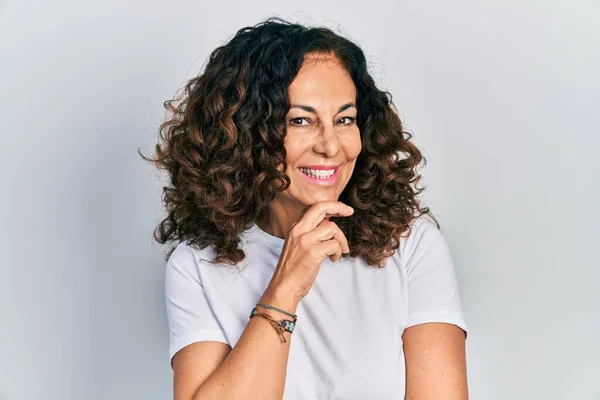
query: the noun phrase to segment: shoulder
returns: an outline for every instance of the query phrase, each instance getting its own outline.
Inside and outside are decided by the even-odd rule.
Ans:
[[[410,222],[410,229],[402,236],[398,251],[398,255],[402,264],[407,268],[415,264],[424,257],[431,259],[436,258],[435,255],[449,256],[448,244],[444,235],[432,218],[427,215],[422,215]]]
[[[173,250],[168,259],[167,264],[171,264],[180,262],[190,258],[193,254],[192,248],[188,244],[184,242],[180,242]]]
[[[167,277],[170,278],[175,278],[182,275],[187,276],[198,275],[199,271],[198,269],[203,260],[207,261],[212,260],[214,249],[210,246],[203,249],[198,249],[182,241],[174,248],[167,261],[166,269]]]
[[[444,239],[444,235],[438,227],[435,221],[430,217],[426,215],[422,215],[412,220],[409,225],[409,230],[403,234],[401,243],[403,244],[406,250],[413,250],[416,248],[421,248],[424,246],[430,245],[435,242],[438,242]]]

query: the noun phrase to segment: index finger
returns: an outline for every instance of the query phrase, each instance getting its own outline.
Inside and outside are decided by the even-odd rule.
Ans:
[[[306,232],[310,231],[316,228],[321,221],[327,216],[339,216],[343,217],[353,215],[353,210],[350,206],[338,201],[324,201],[322,202],[317,202],[310,207],[301,218],[296,225],[300,225],[301,231]]]

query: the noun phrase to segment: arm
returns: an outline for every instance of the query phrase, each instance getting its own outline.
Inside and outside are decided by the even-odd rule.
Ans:
[[[465,346],[465,332],[455,325],[444,323],[424,323],[407,328],[404,332],[403,336],[406,365],[406,400],[431,400],[435,399],[454,400],[468,400]]]
[[[201,399],[205,400],[250,398],[279,400],[283,397],[291,335],[285,331],[287,343],[283,343],[271,324],[265,319],[259,316],[250,319],[239,340],[232,349],[227,344],[218,342],[199,342],[186,346],[173,357],[174,379],[174,400]],[[268,289],[258,302],[265,302],[292,313],[296,312],[298,302],[285,292]],[[281,319],[282,315],[274,311],[261,309],[277,319]]]
[[[280,337],[268,320],[261,317],[255,317],[250,319],[236,344],[231,348],[229,340],[211,307],[198,272],[195,255],[181,243],[172,254],[167,264],[165,292],[170,335],[170,353],[173,358],[175,400],[210,399],[216,400],[248,398],[267,400],[281,399],[284,393],[291,336],[286,332],[286,343],[282,343]],[[327,257],[337,261],[343,252],[349,252],[347,241],[339,227],[325,218],[328,215],[348,216],[354,210],[339,202],[319,202],[312,206],[294,226],[287,236],[277,266],[269,284],[259,301],[295,314],[300,301],[310,289],[322,262]],[[271,310],[266,311],[277,320],[283,315]]]
[[[408,279],[408,313],[407,324],[402,336],[404,345],[406,368],[406,399],[415,400],[431,400],[435,399],[454,400],[468,400],[465,352],[466,326],[462,310],[457,279],[450,251],[444,236],[433,224],[425,221],[416,226],[411,240],[404,245],[407,257],[406,268]]]

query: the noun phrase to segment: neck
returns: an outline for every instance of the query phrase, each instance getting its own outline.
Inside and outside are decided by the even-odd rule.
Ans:
[[[256,221],[257,226],[267,233],[273,236],[284,239],[288,236],[289,231],[294,223],[298,222],[308,207],[296,204],[285,204],[281,201],[273,200],[268,206],[264,216],[262,219]]]

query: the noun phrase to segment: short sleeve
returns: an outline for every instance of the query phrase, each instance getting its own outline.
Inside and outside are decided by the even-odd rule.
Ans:
[[[408,255],[405,265],[407,271],[408,291],[408,314],[406,328],[422,323],[433,322],[439,322],[455,324],[467,333],[467,328],[463,312],[455,270],[447,242],[441,231],[431,221],[421,218],[413,227],[405,250]]]
[[[184,347],[193,343],[203,341],[217,341],[229,344],[223,329],[210,305],[202,284],[194,250],[182,242],[173,251],[167,262],[165,274],[165,290],[166,308],[169,332],[169,357],[172,366],[173,356]]]

